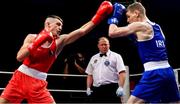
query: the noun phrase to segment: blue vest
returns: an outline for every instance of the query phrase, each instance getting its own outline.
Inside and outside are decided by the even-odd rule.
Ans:
[[[140,57],[143,64],[150,61],[163,61],[168,59],[166,50],[165,39],[162,31],[160,26],[157,24],[150,22],[148,23],[152,26],[153,30],[153,35],[152,39],[143,41],[137,41],[137,44]]]

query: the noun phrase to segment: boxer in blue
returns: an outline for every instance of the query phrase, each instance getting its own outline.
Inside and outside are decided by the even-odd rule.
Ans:
[[[115,2],[114,7],[113,15],[112,17],[108,19],[109,29],[109,36],[112,37],[120,37],[134,35],[139,53],[139,55],[144,67],[144,72],[141,79],[135,88],[127,102],[128,104],[137,103],[142,103],[146,102],[153,103],[169,103],[171,102],[176,103],[180,101],[180,96],[176,82],[174,72],[172,68],[169,64],[168,61],[168,57],[165,42],[165,37],[159,25],[149,20],[146,15],[146,11],[143,5],[139,2],[135,2],[127,7],[127,11],[125,8],[122,4],[116,3]],[[119,27],[117,26],[121,19],[123,15],[123,12],[126,12],[127,19],[128,25],[123,27]]]

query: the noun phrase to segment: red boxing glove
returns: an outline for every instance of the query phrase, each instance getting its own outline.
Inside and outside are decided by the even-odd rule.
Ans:
[[[50,36],[50,32],[46,31],[47,30],[42,30],[38,35],[34,41],[32,41],[34,42],[29,45],[28,49],[30,52],[30,53],[34,51],[35,50],[45,42],[47,41],[51,41],[54,39]]]
[[[111,2],[107,1],[103,1],[97,11],[93,18],[91,20],[94,24],[98,24],[109,14],[113,11],[113,4],[112,6]]]

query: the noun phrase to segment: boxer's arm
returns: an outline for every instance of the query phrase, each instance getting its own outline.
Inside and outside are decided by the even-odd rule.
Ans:
[[[51,32],[48,31],[44,29],[45,30],[43,30],[38,34],[36,38],[28,47],[28,48],[31,54],[32,52],[33,54],[33,50],[34,51],[40,46],[47,41],[52,41],[53,39],[51,35]]]
[[[68,34],[67,33],[65,37],[64,35],[64,45],[66,45],[72,43],[81,37],[85,35],[91,31],[95,26],[95,24],[91,21],[89,21],[89,22],[85,24],[80,28],[71,32]]]
[[[128,25],[123,27],[119,27],[115,24],[110,24],[109,27],[109,36],[113,38],[116,37],[121,37],[126,36],[132,34],[136,35],[137,32],[141,32],[141,33],[147,30],[146,26],[147,27],[148,26],[143,25],[145,24],[141,22],[134,22]]]
[[[91,21],[90,21],[84,25],[80,28],[76,30],[75,30],[68,34],[64,34],[60,35],[60,36],[57,40],[56,38],[57,52],[56,53],[58,54],[62,51],[63,47],[67,45],[68,44],[72,43],[81,37],[85,35],[95,27],[94,23]]]
[[[22,61],[26,58],[29,54],[28,46],[32,43],[36,36],[35,34],[28,34],[23,43],[23,44],[17,54],[16,59],[21,62]]]
[[[102,2],[98,9],[96,13],[91,20],[78,29],[73,31],[67,35],[64,39],[64,44],[66,44],[64,45],[69,44],[75,41],[81,37],[87,34],[88,33],[97,25],[109,14],[112,12],[113,8],[112,4],[108,1],[103,1],[105,2]]]

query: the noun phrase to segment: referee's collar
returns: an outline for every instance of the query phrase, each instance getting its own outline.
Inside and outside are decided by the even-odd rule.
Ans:
[[[100,57],[107,56],[105,57],[109,56],[110,52],[110,50],[109,50],[105,53],[101,53],[100,51],[99,55]]]

